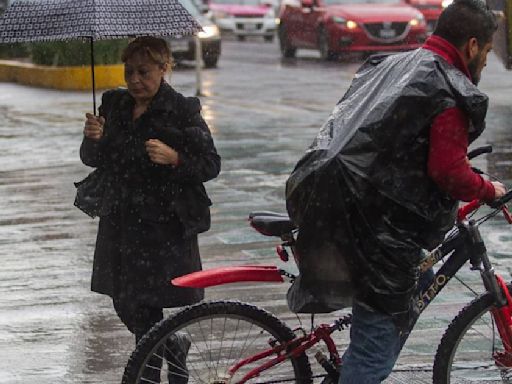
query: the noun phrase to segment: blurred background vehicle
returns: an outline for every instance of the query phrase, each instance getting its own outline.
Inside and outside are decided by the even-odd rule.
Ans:
[[[232,34],[240,40],[244,40],[250,36],[256,36],[263,37],[265,41],[273,41],[277,29],[276,10],[277,5],[276,0],[207,0],[208,7],[214,21],[220,29],[222,33]]]
[[[0,15],[2,15],[6,9],[8,5],[8,0],[0,0]]]
[[[204,30],[198,33],[201,44],[202,58],[206,68],[216,67],[219,58],[221,53],[221,36],[217,25],[205,15],[203,10],[192,0],[179,0],[189,12],[199,23]],[[187,36],[180,38],[167,38],[171,50],[173,58],[178,63],[184,60],[195,60],[195,38],[192,36]]]
[[[512,0],[487,0],[487,4],[496,14],[498,22],[498,31],[494,34],[493,45],[493,50],[503,63],[506,69],[511,70],[512,68]]]
[[[417,9],[422,13],[425,19],[427,26],[427,30],[430,35],[433,32],[439,16],[443,9],[447,7],[453,0],[403,0],[408,4]]]
[[[280,22],[278,33],[282,57],[294,57],[298,48],[319,49],[322,59],[331,60],[345,53],[352,52],[370,53],[384,51],[399,51],[413,49],[420,47],[427,37],[427,26],[423,14],[417,9],[397,0],[308,0],[294,1],[288,0],[282,3],[280,11]]]

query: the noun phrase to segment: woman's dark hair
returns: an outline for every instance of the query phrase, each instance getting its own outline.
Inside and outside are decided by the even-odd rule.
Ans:
[[[497,22],[494,14],[482,0],[454,0],[441,14],[438,20],[433,34],[443,38],[459,48],[463,46],[470,38],[476,38],[480,47],[491,42],[494,33],[497,29]]]

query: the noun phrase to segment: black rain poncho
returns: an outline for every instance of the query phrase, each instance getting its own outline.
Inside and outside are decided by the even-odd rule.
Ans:
[[[336,106],[306,153],[298,163],[286,184],[287,209],[291,218],[299,227],[297,251],[301,276],[293,285],[288,294],[290,308],[298,312],[338,309],[349,304],[354,290],[358,299],[391,315],[406,313],[412,293],[416,285],[422,248],[430,249],[438,245],[454,223],[457,202],[438,188],[427,174],[430,127],[434,118],[447,108],[460,107],[470,119],[469,136],[471,142],[483,131],[488,100],[465,75],[433,52],[421,48],[411,52],[371,57],[357,72],[349,89]]]

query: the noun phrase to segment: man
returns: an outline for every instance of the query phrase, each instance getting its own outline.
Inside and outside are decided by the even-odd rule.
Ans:
[[[421,49],[410,52],[370,58],[357,72],[349,89],[336,107],[306,154],[297,165],[287,183],[287,206],[290,217],[300,226],[299,239],[303,231],[334,243],[349,267],[354,292],[351,342],[344,356],[340,376],[340,384],[367,384],[380,383],[390,374],[405,338],[402,334],[411,323],[410,305],[414,292],[418,289],[419,269],[423,249],[431,249],[438,246],[454,223],[458,200],[469,201],[473,199],[492,201],[506,193],[502,183],[487,181],[471,170],[467,157],[468,146],[484,130],[488,99],[477,87],[497,26],[493,13],[479,0],[456,0],[441,14],[434,32]]]

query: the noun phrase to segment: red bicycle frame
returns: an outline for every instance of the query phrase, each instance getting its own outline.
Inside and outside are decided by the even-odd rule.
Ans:
[[[265,370],[291,357],[297,357],[317,343],[323,340],[326,345],[331,358],[332,363],[336,366],[341,365],[341,360],[334,342],[330,335],[341,327],[350,319],[346,318],[339,320],[331,325],[323,324],[319,326],[310,333],[303,336],[278,345],[260,353],[245,359],[241,360],[227,371],[233,376],[237,370],[246,365],[275,354],[278,356],[249,371],[237,384],[242,384],[255,377]],[[271,339],[268,344],[273,344]]]

